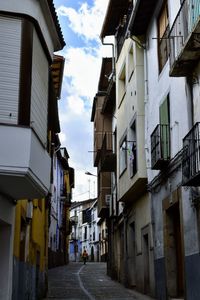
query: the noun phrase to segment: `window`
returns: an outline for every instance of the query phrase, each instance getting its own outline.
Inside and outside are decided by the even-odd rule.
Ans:
[[[165,2],[165,4],[163,6],[158,19],[158,50],[159,68],[159,72],[161,72],[168,59],[169,53],[169,43],[168,38],[169,28],[168,9],[167,2]]]
[[[83,210],[82,213],[82,222],[85,223],[90,223],[91,221],[91,212],[90,208]]]
[[[124,65],[119,76],[118,85],[118,106],[120,106],[125,96],[126,92],[126,72],[125,63]]]
[[[120,175],[124,172],[127,167],[127,146],[126,148],[127,142],[126,137],[125,137],[120,146],[119,156],[120,162],[119,161],[120,171]]]
[[[87,238],[87,227],[84,227],[84,240],[88,239]]]

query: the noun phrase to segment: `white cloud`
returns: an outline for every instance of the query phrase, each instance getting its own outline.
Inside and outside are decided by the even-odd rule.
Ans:
[[[75,169],[75,187],[73,200],[78,200],[88,199],[89,195],[92,197],[96,196],[96,177],[84,175],[87,170],[95,175],[96,170],[93,166],[93,125],[90,121],[91,115],[91,107],[93,99],[97,91],[100,72],[101,61],[102,53],[107,56],[111,56],[111,46],[101,46],[99,39],[100,32],[108,2],[108,0],[94,0],[93,6],[90,7],[85,1],[76,12],[75,8],[60,6],[57,10],[59,15],[66,16],[67,20],[66,24],[77,34],[83,38],[85,43],[79,47],[67,47],[61,52],[65,59],[65,63],[64,78],[62,88],[62,98],[59,102],[59,111],[61,127],[60,139],[63,145],[67,148],[70,158],[69,164]],[[97,48],[91,47],[93,41]]]
[[[99,37],[106,9],[108,4],[108,0],[94,0],[94,4],[91,8],[85,1],[82,5],[77,12],[74,8],[64,6],[60,6],[57,10],[58,15],[65,16],[69,19],[69,26],[75,33],[84,38],[87,40],[99,40]]]
[[[68,104],[70,109],[72,113],[79,115],[81,115],[84,111],[84,103],[82,99],[75,95],[71,96],[69,96],[68,99]]]
[[[64,144],[66,140],[66,138],[65,133],[61,132],[60,131],[59,136],[61,144]]]
[[[98,49],[95,50],[90,48],[76,48],[68,47],[64,53],[65,60],[66,58],[64,75],[69,78],[71,82],[70,89],[70,93],[75,93],[80,96],[85,97],[92,99],[96,92],[97,87],[100,68],[101,63],[101,59],[100,53]]]

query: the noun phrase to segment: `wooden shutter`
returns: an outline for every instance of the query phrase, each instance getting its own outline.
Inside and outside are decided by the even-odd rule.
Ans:
[[[161,157],[166,160],[168,160],[170,155],[170,126],[169,128],[170,122],[170,109],[169,96],[167,96],[167,97],[161,105],[160,108],[160,131],[161,149]]]

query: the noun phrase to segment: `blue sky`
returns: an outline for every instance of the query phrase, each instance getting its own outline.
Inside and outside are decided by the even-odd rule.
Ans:
[[[96,170],[93,166],[93,123],[90,122],[93,99],[97,90],[102,56],[110,56],[110,50],[107,54],[108,49],[103,48],[100,42],[99,37],[107,6],[109,0],[83,0],[79,1],[75,0],[54,0],[54,2],[66,44],[65,48],[59,53],[65,57],[65,68],[63,81],[61,98],[59,101],[59,111],[61,127],[61,131],[60,138],[63,146],[67,148],[70,158],[69,162],[71,166],[75,168],[76,177],[75,178],[75,188],[73,194],[73,201],[78,201],[86,199],[96,196],[96,177],[85,175],[86,170],[96,175]]]

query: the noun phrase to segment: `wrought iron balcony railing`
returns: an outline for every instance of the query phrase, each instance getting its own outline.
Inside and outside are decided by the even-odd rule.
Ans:
[[[182,184],[188,186],[200,186],[200,122],[197,122],[185,137],[183,140],[183,148],[182,167]]]
[[[168,163],[170,159],[170,129],[169,124],[158,124],[151,135],[151,168],[157,170],[161,169],[168,164]]]
[[[194,67],[196,60],[200,59],[200,7],[199,0],[184,0],[176,17],[169,34],[170,46],[170,76],[186,76],[191,70]]]

